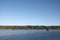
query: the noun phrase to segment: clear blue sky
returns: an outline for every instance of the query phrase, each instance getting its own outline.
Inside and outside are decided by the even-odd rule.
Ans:
[[[0,25],[60,25],[60,0],[0,0]]]

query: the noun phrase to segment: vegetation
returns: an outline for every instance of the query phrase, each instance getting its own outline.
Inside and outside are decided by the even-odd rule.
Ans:
[[[0,26],[0,29],[48,29],[46,30],[51,29],[60,29],[60,26],[31,26],[27,25],[29,26]]]

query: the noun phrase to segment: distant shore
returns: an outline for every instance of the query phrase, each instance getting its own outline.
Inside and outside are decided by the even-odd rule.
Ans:
[[[60,26],[31,26],[27,25],[29,26],[0,26],[0,29],[25,29],[23,30],[30,29],[38,29],[36,30],[40,29],[44,29],[48,30],[55,29],[59,29],[60,31]]]

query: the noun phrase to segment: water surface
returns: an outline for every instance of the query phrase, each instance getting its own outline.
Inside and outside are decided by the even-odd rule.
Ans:
[[[60,30],[48,30],[50,31],[42,30],[0,30],[0,40],[60,40]]]

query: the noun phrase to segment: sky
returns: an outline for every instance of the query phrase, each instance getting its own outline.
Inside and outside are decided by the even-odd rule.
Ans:
[[[60,0],[0,0],[0,25],[60,25]]]

